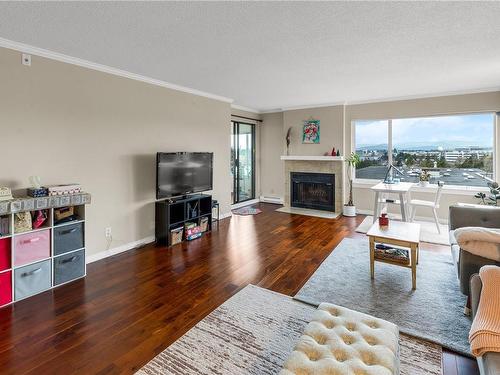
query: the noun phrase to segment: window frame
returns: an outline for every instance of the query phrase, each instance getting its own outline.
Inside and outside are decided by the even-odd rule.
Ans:
[[[493,166],[492,177],[493,181],[497,181],[497,178],[500,172],[499,159],[497,152],[500,146],[498,143],[500,132],[499,128],[500,124],[499,118],[500,112],[492,111],[479,111],[475,112],[467,112],[442,114],[407,116],[403,116],[395,118],[365,118],[351,119],[351,151],[356,153],[356,122],[363,121],[386,121],[388,130],[388,138],[387,142],[388,146],[388,165],[392,164],[393,156],[392,154],[393,146],[392,132],[393,120],[399,120],[421,118],[440,117],[459,116],[488,114],[493,115]],[[489,191],[489,187],[484,187],[469,185],[446,185],[444,190],[451,190],[456,192],[463,191],[470,193],[472,191]],[[354,169],[353,178],[354,187],[365,187],[381,180],[379,179],[361,179],[356,177],[356,169]],[[434,189],[435,183],[431,185],[430,189]],[[420,188],[424,191],[430,188]]]

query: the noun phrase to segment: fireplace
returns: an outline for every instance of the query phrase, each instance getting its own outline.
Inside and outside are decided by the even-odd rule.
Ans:
[[[293,207],[307,208],[335,212],[335,174],[323,173],[290,172],[290,205]]]

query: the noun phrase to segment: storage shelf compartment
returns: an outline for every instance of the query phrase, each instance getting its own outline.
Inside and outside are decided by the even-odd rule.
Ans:
[[[0,238],[10,237],[12,233],[11,232],[11,215],[0,215]]]
[[[79,205],[77,206],[69,206],[57,208],[54,209],[54,218],[53,216],[54,223],[54,227],[57,227],[65,225],[70,225],[76,223],[83,222],[85,219],[85,205]]]
[[[73,223],[75,224],[54,227],[53,232],[53,255],[55,256],[79,249],[84,247],[84,223]]]
[[[11,268],[12,266],[12,239],[10,238],[2,238],[4,239],[0,239],[0,272]]]
[[[14,271],[14,290],[15,300],[17,301],[42,292],[51,288],[52,286],[52,265],[50,260],[44,260],[46,261],[39,262],[19,268]]]
[[[204,216],[208,214],[211,214],[212,210],[212,201],[211,197],[206,197],[208,198],[201,198],[200,201],[200,216]]]
[[[186,212],[185,219],[187,220],[191,220],[195,219],[199,217],[199,201],[197,200],[192,200],[194,201],[190,201],[186,202]]]
[[[38,210],[26,211],[18,214],[14,214],[14,233],[15,235],[31,233],[34,232],[50,228],[52,222],[51,213],[52,209],[44,209]],[[31,229],[27,230],[27,222],[25,223],[26,227],[22,227],[20,216],[25,214],[27,211],[31,216]],[[45,218],[45,219],[41,225],[37,227],[34,227],[39,219],[38,212],[41,211]]]
[[[180,203],[175,203],[169,206],[170,214],[170,221],[174,223],[184,222],[184,203],[182,202]]]
[[[79,250],[62,255],[54,258],[54,285],[60,285],[79,278],[84,276],[85,272],[85,250]]]
[[[4,306],[10,304],[12,301],[12,271],[10,270],[5,272],[0,273],[0,306]]]
[[[38,230],[40,231],[26,233],[13,237],[12,246],[13,244],[13,262],[15,267],[22,266],[43,260],[44,259],[50,258],[51,252],[51,242],[50,229]]]

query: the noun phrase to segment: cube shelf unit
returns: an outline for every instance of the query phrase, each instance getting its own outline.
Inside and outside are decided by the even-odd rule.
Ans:
[[[207,232],[211,231],[212,227],[212,196],[205,194],[198,194],[172,200],[167,200],[157,201],[155,205],[155,232],[157,244],[161,245],[172,246],[171,235],[171,230],[184,227],[187,222],[192,222],[200,225],[202,218],[207,218],[208,222]]]
[[[62,196],[31,198],[0,202],[0,308],[86,276],[85,248],[85,214],[86,204],[90,203],[90,194],[82,193]],[[21,232],[16,232],[15,219],[16,214],[22,212],[30,212],[40,210],[46,211],[47,221],[39,228]],[[58,208],[72,206],[74,210],[75,220],[58,223],[55,219],[54,210]]]

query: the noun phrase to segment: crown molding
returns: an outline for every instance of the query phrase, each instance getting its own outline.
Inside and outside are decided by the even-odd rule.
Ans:
[[[285,107],[281,108],[281,111],[289,111],[307,109],[319,108],[335,106],[343,106],[347,104],[345,101],[341,101],[343,102],[337,102],[325,103],[313,105],[293,106],[289,107]]]
[[[26,44],[6,39],[0,37],[0,47],[1,47],[46,58],[106,73],[150,84],[163,87],[174,90],[224,102],[231,103],[235,100],[229,98],[210,93],[174,84],[164,81],[141,75],[82,59],[63,54]]]
[[[319,108],[333,106],[349,106],[363,104],[371,104],[388,102],[434,98],[452,96],[467,95],[494,92],[500,92],[500,87],[489,87],[491,88],[486,88],[467,90],[429,94],[405,96],[385,98],[374,99],[358,101],[350,101],[325,103],[314,105],[297,106],[280,108],[259,111],[261,114],[276,113],[281,113],[287,111]]]
[[[243,106],[235,104],[231,104],[231,107],[234,109],[240,110],[257,114],[259,114],[264,113],[259,110]]]
[[[500,87],[492,87],[488,88],[485,88],[466,90],[448,92],[444,92],[432,94],[428,94],[414,95],[395,97],[374,99],[357,101],[345,101],[347,106],[363,104],[367,104],[389,102],[411,100],[423,99],[432,98],[452,96],[467,95],[494,92],[500,91]]]

